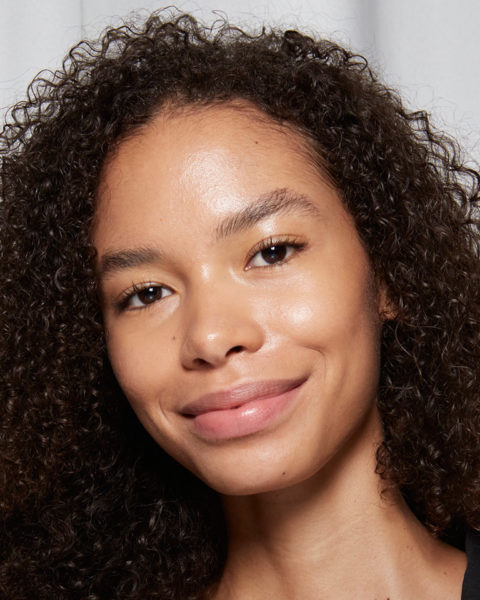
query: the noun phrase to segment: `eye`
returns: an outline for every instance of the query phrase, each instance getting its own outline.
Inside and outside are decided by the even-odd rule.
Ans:
[[[164,298],[173,294],[173,291],[169,288],[165,286],[147,284],[149,285],[135,285],[125,292],[124,296],[120,301],[119,306],[121,310],[128,310],[144,308]]]
[[[306,245],[290,240],[275,240],[269,239],[260,243],[259,248],[254,248],[252,251],[252,255],[248,262],[248,268],[268,267],[283,263],[289,260],[294,253],[303,250]]]

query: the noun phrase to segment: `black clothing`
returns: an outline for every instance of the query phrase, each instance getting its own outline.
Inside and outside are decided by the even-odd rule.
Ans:
[[[473,530],[469,530],[466,536],[465,549],[467,556],[467,567],[463,583],[461,600],[480,600],[480,533]]]

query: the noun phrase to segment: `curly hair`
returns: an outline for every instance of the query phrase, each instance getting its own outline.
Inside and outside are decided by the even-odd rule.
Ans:
[[[98,43],[82,42],[70,51],[61,69],[48,76],[42,74],[29,86],[27,98],[11,109],[1,140],[0,238],[0,306],[2,341],[0,351],[2,528],[0,550],[0,597],[20,599],[197,599],[219,578],[226,556],[225,524],[217,494],[168,457],[144,432],[114,378],[107,357],[93,263],[95,255],[90,238],[97,186],[105,159],[124,138],[149,121],[165,105],[206,105],[244,99],[280,124],[293,125],[310,143],[320,167],[337,187],[367,249],[377,279],[385,284],[396,315],[383,326],[381,379],[378,402],[385,438],[377,453],[377,470],[387,485],[398,486],[418,517],[434,534],[449,539],[467,526],[480,527],[480,345],[479,174],[465,164],[455,143],[432,128],[425,112],[408,113],[395,93],[381,84],[364,59],[327,40],[316,40],[295,31],[265,30],[255,36],[225,24],[208,29],[189,16],[160,10],[142,24],[108,29]]]

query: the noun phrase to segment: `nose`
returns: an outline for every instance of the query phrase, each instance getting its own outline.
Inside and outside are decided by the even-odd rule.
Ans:
[[[216,294],[201,295],[197,300],[191,299],[187,311],[184,336],[181,348],[181,360],[183,367],[189,370],[211,368],[222,366],[235,355],[243,353],[255,353],[264,343],[264,334],[261,325],[255,318],[253,312],[247,303],[243,301],[241,295],[233,298],[224,294],[217,290]]]

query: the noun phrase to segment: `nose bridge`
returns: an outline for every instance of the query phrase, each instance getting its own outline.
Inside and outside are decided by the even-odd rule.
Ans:
[[[182,362],[189,368],[208,365],[217,366],[226,361],[231,354],[241,352],[255,352],[262,345],[263,339],[262,327],[250,309],[245,288],[228,277],[218,278],[204,272],[199,272],[199,276],[189,289],[184,306],[184,331],[182,349]]]

